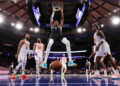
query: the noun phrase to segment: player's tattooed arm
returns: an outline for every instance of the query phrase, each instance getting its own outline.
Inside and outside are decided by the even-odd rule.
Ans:
[[[16,58],[18,58],[19,53],[22,45],[23,45],[25,41],[23,40],[22,39],[19,43],[17,51]]]
[[[37,55],[36,51],[35,53],[36,43],[34,43],[33,50],[34,54]]]
[[[60,27],[63,27],[64,22],[64,18],[63,7],[61,9],[61,18]]]

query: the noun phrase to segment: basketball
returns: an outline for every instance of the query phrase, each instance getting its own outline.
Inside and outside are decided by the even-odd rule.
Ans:
[[[59,60],[55,60],[57,61],[52,62],[50,66],[50,69],[57,71],[60,71],[62,67],[62,65],[60,61]]]

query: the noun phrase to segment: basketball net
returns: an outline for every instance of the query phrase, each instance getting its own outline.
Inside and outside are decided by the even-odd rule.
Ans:
[[[63,2],[59,0],[53,0],[52,4],[52,8],[55,9],[56,9],[56,11],[62,10],[61,9],[63,6]]]

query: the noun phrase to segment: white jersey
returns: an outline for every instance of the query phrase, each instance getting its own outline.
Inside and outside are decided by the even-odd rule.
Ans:
[[[36,51],[37,55],[35,55],[35,60],[38,62],[42,62],[43,60],[43,51],[44,45],[41,43],[36,43],[35,53]]]
[[[101,42],[102,38],[96,34],[99,32],[97,30],[94,35],[94,43],[97,45]]]
[[[21,47],[20,52],[25,52],[27,54],[29,51],[29,47],[30,45],[29,40],[28,42],[25,38],[24,41],[25,42]]]
[[[98,45],[102,40],[103,42],[100,46],[98,51],[94,52],[96,53],[95,57],[96,59],[96,56],[100,56],[105,57],[107,55],[111,55],[110,49],[109,45],[106,40],[101,38],[101,37],[97,35],[98,31],[96,31],[94,35],[94,41],[97,47]]]
[[[41,53],[39,54],[43,53],[43,51],[44,45],[42,43],[38,43],[37,42],[36,47],[35,49],[36,53]]]
[[[30,42],[25,39],[24,40],[24,44],[21,46],[20,51],[18,57],[18,62],[21,61],[22,61],[26,62],[27,60],[27,53],[29,53],[29,50]]]

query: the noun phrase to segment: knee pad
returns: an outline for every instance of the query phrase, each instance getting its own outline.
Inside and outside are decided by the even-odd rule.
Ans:
[[[63,43],[67,45],[70,45],[69,39],[68,41],[67,38],[63,38],[62,40],[62,44]]]
[[[52,45],[54,42],[54,40],[52,39],[49,40],[49,45]]]

